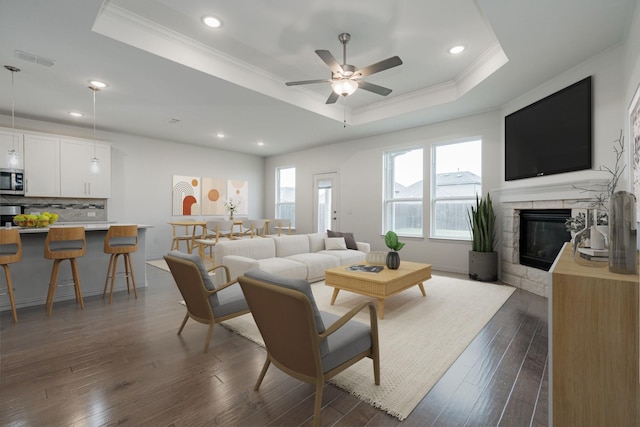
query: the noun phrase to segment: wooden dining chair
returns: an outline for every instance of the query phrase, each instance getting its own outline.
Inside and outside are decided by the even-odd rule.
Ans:
[[[0,228],[0,265],[2,265],[4,270],[7,286],[7,294],[9,299],[14,323],[17,323],[17,312],[15,304],[13,284],[10,271],[9,264],[21,261],[22,257],[22,244],[18,228]]]
[[[215,266],[215,264],[213,252],[216,244],[221,241],[234,240],[233,234],[234,220],[210,220],[206,222],[204,237],[201,239],[196,239],[194,243],[198,248],[198,253],[204,262],[213,266]]]

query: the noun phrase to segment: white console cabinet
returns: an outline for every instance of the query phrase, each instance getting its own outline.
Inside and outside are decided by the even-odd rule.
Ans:
[[[102,143],[96,143],[79,140],[60,139],[61,195],[66,197],[110,198],[110,145]],[[91,160],[95,156],[98,160],[99,171],[95,174],[91,169]]]
[[[24,165],[23,159],[24,157],[23,133],[18,131],[14,132],[10,129],[0,129],[0,167],[5,168],[10,168],[23,169]],[[17,159],[18,160],[18,164],[14,166],[9,164],[8,152],[13,149],[20,154]],[[14,136],[14,141],[12,141],[12,136]]]

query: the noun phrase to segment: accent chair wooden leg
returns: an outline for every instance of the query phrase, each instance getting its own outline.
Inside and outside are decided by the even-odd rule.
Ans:
[[[320,427],[320,414],[322,401],[323,393],[324,382],[320,380],[317,380],[316,387],[316,392],[314,410],[314,414],[313,427]]]
[[[258,379],[254,387],[254,391],[258,391],[259,388],[263,380],[270,365],[270,359],[268,354],[264,364]]]
[[[10,301],[13,319],[14,323],[17,323],[17,314],[14,297],[12,280],[11,277],[9,266],[8,264],[3,264],[7,284],[7,288]]]
[[[182,323],[177,333],[177,335],[180,335],[189,317],[189,314],[187,313],[184,318]]]
[[[211,323],[209,326],[203,352],[205,355],[208,351],[213,332],[215,324],[216,323]]]

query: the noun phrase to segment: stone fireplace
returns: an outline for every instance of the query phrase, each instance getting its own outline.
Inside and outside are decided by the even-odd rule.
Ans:
[[[549,272],[520,262],[520,238],[521,216],[522,212],[539,211],[556,211],[565,210],[571,217],[585,211],[591,204],[579,190],[574,189],[571,184],[556,184],[552,185],[512,189],[505,189],[493,192],[498,196],[501,207],[496,213],[501,216],[500,220],[502,228],[499,245],[501,254],[500,261],[501,281],[541,296],[548,297]],[[575,182],[576,187],[586,188],[590,186],[600,184],[601,181]]]

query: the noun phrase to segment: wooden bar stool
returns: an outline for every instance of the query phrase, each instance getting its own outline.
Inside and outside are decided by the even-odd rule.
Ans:
[[[17,262],[22,259],[22,247],[21,240],[18,228],[0,228],[0,265],[2,265],[4,269],[7,286],[7,293],[9,297],[14,323],[17,323],[17,314],[13,291],[13,286],[9,266],[8,264]]]
[[[116,274],[117,261],[119,256],[123,256],[125,270],[124,275],[127,285],[127,292],[130,293],[130,280],[133,287],[135,298],[137,298],[137,293],[133,265],[131,261],[130,254],[136,252],[138,248],[138,225],[111,225],[104,240],[104,253],[111,254],[103,293],[103,298],[105,297],[109,280],[111,277],[111,282],[109,303],[111,304]]]
[[[76,303],[79,303],[82,310],[84,307],[76,258],[86,255],[86,246],[85,231],[84,227],[50,227],[45,241],[44,254],[45,258],[54,260],[48,294],[46,303],[47,315],[51,314],[57,283],[60,264],[63,260],[69,260],[71,265],[72,279],[74,287],[76,299]]]

